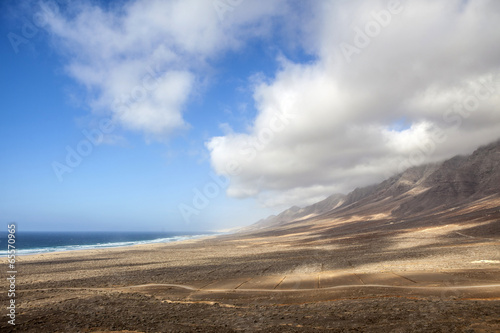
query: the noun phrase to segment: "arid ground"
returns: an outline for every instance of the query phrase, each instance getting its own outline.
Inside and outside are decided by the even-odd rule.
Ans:
[[[8,324],[5,315],[0,325],[3,332],[267,332],[500,332],[500,212],[496,199],[436,215],[434,219],[393,219],[382,215],[345,218],[305,220],[276,227],[242,233],[174,243],[88,251],[78,251],[18,257],[17,314],[15,327]],[[2,293],[1,303],[8,304],[6,294]]]

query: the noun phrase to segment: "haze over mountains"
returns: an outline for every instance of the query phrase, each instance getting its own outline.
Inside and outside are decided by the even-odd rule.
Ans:
[[[429,164],[413,167],[378,184],[362,188],[358,188],[346,195],[340,194],[335,194],[315,204],[302,208],[295,206],[288,209],[276,216],[271,216],[248,227],[243,231],[254,231],[265,228],[281,226],[291,222],[306,221],[313,219],[335,218],[353,216],[373,217],[395,219],[416,218],[451,211],[479,201],[497,201],[500,197],[500,140],[479,148],[472,154],[468,156],[457,156],[443,162]]]

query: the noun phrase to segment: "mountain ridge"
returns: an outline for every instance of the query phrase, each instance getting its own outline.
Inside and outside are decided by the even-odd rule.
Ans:
[[[496,141],[478,148],[471,155],[458,155],[441,162],[426,164],[412,167],[377,184],[355,189],[346,195],[342,194],[334,194],[319,202],[302,208],[294,206],[276,215],[272,215],[245,228],[244,231],[251,231],[284,225],[293,222],[322,217],[336,217],[345,215],[386,214],[393,218],[403,218],[428,214],[432,212],[449,209],[491,196],[500,194],[500,139]]]

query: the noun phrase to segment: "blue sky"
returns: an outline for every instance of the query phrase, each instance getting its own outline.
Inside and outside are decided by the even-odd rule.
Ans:
[[[20,230],[119,230],[170,231],[217,230],[249,224],[292,205],[307,205],[332,194],[379,181],[407,166],[429,162],[466,152],[500,137],[499,97],[499,7],[494,1],[451,1],[439,4],[431,1],[404,1],[391,4],[384,1],[319,1],[307,3],[294,1],[170,1],[82,2],[77,5],[62,0],[36,2],[23,6],[14,1],[2,1],[0,31],[1,96],[0,149],[0,220],[4,223],[17,222]],[[68,149],[79,154],[77,163],[68,165]],[[103,132],[102,121],[112,120],[113,130]],[[95,133],[94,144],[84,133]],[[486,29],[492,33],[477,36]]]
[[[1,38],[2,87],[2,140],[0,146],[4,162],[0,167],[2,187],[1,198],[2,221],[17,221],[21,229],[44,230],[212,230],[253,222],[269,213],[261,209],[251,200],[231,200],[224,196],[224,189],[197,215],[191,215],[187,222],[179,211],[178,204],[185,203],[192,206],[194,190],[212,182],[210,162],[203,141],[221,132],[219,124],[230,119],[235,128],[243,128],[254,111],[250,91],[240,91],[248,77],[264,68],[271,71],[276,67],[276,51],[261,52],[267,45],[250,44],[239,52],[231,52],[213,63],[219,69],[213,73],[210,84],[202,88],[202,96],[196,96],[185,105],[185,117],[191,128],[162,142],[147,142],[141,134],[119,130],[124,142],[108,145],[104,144],[94,145],[92,151],[72,173],[63,173],[61,183],[51,166],[54,161],[65,164],[66,145],[75,150],[79,142],[87,139],[81,131],[94,129],[87,121],[89,109],[85,102],[87,92],[64,73],[64,60],[51,45],[47,31],[39,27],[36,35],[19,44],[17,53],[8,38]],[[1,27],[2,37],[12,32],[24,39],[22,31],[25,21],[4,16]],[[247,103],[246,114],[229,115],[228,110],[241,103]],[[21,10],[12,2],[3,5],[13,11]],[[29,18],[29,12],[20,12],[23,18]]]

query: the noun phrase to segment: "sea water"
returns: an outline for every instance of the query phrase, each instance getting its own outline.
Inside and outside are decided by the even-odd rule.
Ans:
[[[23,255],[53,252],[76,250],[107,248],[129,246],[141,244],[164,243],[197,238],[215,234],[208,232],[198,233],[176,232],[51,232],[17,231],[15,234],[15,241],[16,255]],[[8,234],[3,231],[0,235],[0,256],[7,256],[7,246]]]

